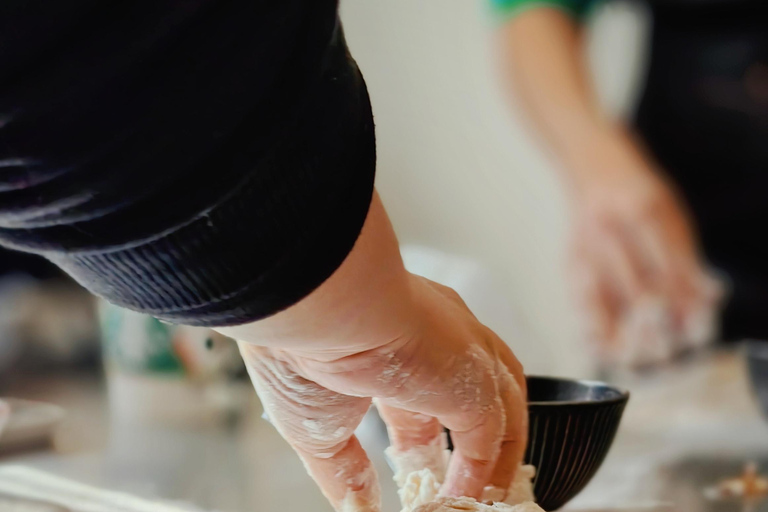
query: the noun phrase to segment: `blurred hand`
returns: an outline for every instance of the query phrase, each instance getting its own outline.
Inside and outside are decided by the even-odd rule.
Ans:
[[[442,491],[445,495],[479,497],[486,485],[507,489],[524,454],[527,432],[527,411],[522,367],[505,343],[479,322],[453,290],[404,271],[396,242],[380,202],[375,198],[359,241],[340,269],[314,293],[293,307],[263,321],[220,331],[237,339],[252,380],[272,423],[300,456],[312,476],[336,510],[380,511],[379,486],[375,470],[353,433],[375,398],[396,450],[401,451],[434,445],[444,426],[451,430],[455,449]]]
[[[591,328],[591,336],[600,342],[600,352],[605,360],[637,365],[664,361],[687,348],[705,343],[716,334],[713,324],[722,293],[720,285],[708,274],[699,257],[696,238],[681,199],[648,159],[628,137],[597,137],[568,162],[572,178],[575,219],[572,253],[572,272],[578,296]]]

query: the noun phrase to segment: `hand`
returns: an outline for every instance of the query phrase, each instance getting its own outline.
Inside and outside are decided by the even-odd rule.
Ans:
[[[455,449],[442,491],[443,495],[479,497],[485,485],[507,489],[523,456],[528,432],[524,379],[521,366],[505,343],[476,319],[453,290],[404,271],[395,239],[380,203],[376,197],[359,242],[341,268],[312,295],[295,306],[267,320],[222,331],[240,340],[240,348],[253,382],[271,421],[303,460],[311,475],[337,510],[379,511],[378,481],[372,465],[353,433],[375,398],[389,430],[393,447],[399,451],[433,445],[445,426],[451,430]],[[362,271],[374,261],[377,267]]]
[[[596,138],[568,162],[571,171],[575,216],[573,248],[573,274],[580,301],[585,307],[594,337],[602,342],[602,355],[609,360],[622,360],[631,364],[656,362],[668,358],[687,347],[705,342],[715,334],[711,325],[722,293],[720,285],[710,276],[700,260],[695,236],[682,201],[672,187],[630,138],[609,136]]]

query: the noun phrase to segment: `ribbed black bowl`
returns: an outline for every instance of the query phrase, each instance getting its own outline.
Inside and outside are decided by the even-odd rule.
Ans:
[[[768,418],[768,341],[757,340],[747,341],[746,348],[746,352],[747,364],[750,378],[755,395],[759,403],[766,418]]]
[[[585,487],[603,462],[615,437],[625,407],[629,398],[629,393],[599,382],[570,380],[546,377],[529,376],[527,380],[529,408],[529,440],[525,458],[526,463],[535,465],[537,471],[534,481],[534,493],[540,506],[547,511],[557,510],[574,497]]]

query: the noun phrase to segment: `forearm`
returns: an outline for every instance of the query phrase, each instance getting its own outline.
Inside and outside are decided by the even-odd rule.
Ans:
[[[286,310],[258,322],[218,330],[236,339],[291,350],[296,354],[303,354],[316,359],[335,359],[377,347],[383,339],[395,340],[402,337],[403,330],[414,328],[398,320],[409,318],[410,290],[408,275],[403,266],[396,237],[380,198],[375,194],[361,233],[353,249],[338,269],[320,286],[304,299]]]
[[[502,72],[510,90],[514,92],[518,104],[522,105],[547,144],[553,149],[559,159],[567,164],[580,158],[580,154],[596,140],[617,137],[619,130],[603,113],[596,98],[589,77],[583,49],[581,28],[576,20],[560,10],[544,7],[539,7],[525,11],[507,22],[499,30],[498,36],[500,43]],[[573,167],[566,165],[566,173]]]

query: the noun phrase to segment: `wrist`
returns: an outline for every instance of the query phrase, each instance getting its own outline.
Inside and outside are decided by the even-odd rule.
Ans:
[[[614,124],[609,126],[597,127],[591,130],[585,130],[576,137],[573,144],[562,155],[562,168],[568,182],[576,192],[595,183],[605,184],[613,182],[647,178],[652,172],[652,165],[638,143],[627,129],[620,125]]]
[[[322,284],[308,296],[292,306],[266,319],[238,326],[216,329],[224,334],[241,341],[288,350],[293,352],[320,358],[332,359],[374,348],[391,333],[393,318],[404,317],[410,293],[409,275],[403,266],[396,237],[378,194],[375,193],[364,225],[355,246],[339,268]]]

